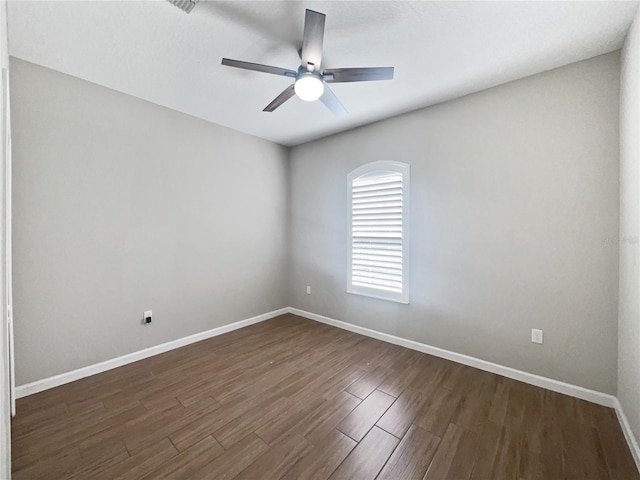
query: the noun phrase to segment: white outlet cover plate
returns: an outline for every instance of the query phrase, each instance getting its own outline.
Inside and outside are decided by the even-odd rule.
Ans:
[[[539,344],[543,344],[543,331],[539,329],[532,329],[531,332],[531,342]]]

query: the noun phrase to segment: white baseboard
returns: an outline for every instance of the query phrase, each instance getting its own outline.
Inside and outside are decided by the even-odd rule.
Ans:
[[[613,408],[616,406],[617,398],[611,395],[519,370],[473,357],[384,333],[295,308],[289,308],[288,312],[313,320],[377,339],[439,357],[500,375],[553,391],[586,400],[594,403]]]
[[[16,387],[16,398],[20,398],[68,383],[153,356],[216,336],[241,328],[267,320],[280,315],[288,313],[289,308],[283,308],[206,331],[185,337],[102,362],[92,365]]]
[[[640,472],[640,446],[633,432],[626,416],[624,412],[621,404],[616,397],[615,404],[615,410],[623,432],[637,467]]]

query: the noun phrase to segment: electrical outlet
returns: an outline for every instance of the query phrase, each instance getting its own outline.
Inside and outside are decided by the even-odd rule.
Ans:
[[[312,287],[308,286],[306,288],[306,292],[309,296],[311,293],[311,288]]]
[[[531,342],[539,344],[543,344],[543,331],[539,329],[532,329],[531,332]]]
[[[147,325],[151,323],[152,321],[152,312],[151,310],[149,311],[144,311],[143,318],[143,324]]]

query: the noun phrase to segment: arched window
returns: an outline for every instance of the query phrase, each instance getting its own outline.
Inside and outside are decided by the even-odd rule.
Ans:
[[[409,183],[410,166],[404,163],[389,161],[380,161],[367,164],[352,171],[348,176],[349,230],[349,243],[347,292],[403,303],[409,303]]]

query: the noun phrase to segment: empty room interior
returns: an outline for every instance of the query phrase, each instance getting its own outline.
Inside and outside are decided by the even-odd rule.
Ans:
[[[637,1],[210,1],[204,0],[0,1],[2,73],[1,224],[0,479],[197,479],[640,480],[640,21]]]

